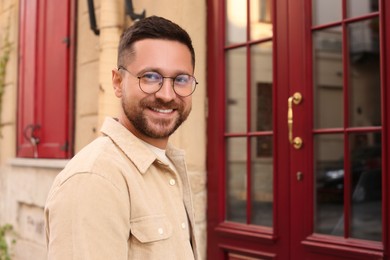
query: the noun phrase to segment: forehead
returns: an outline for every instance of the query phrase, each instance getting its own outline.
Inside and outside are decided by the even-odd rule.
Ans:
[[[138,67],[139,70],[149,67],[158,69],[163,70],[169,70],[167,69],[182,71],[189,73],[193,72],[192,60],[190,51],[186,45],[177,41],[170,40],[156,39],[146,39],[135,42],[132,49],[132,58],[130,62],[132,67]]]

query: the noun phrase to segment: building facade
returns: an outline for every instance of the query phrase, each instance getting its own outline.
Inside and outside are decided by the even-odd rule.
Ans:
[[[117,116],[119,105],[111,84],[111,70],[116,67],[117,47],[122,30],[135,21],[127,14],[126,1],[118,0],[91,1],[53,0],[0,1],[0,20],[1,58],[7,57],[7,62],[4,72],[4,80],[1,85],[1,95],[0,182],[0,223],[13,225],[16,236],[16,242],[12,247],[13,259],[46,259],[46,250],[43,221],[43,209],[48,191],[54,178],[67,162],[71,156],[99,135],[100,125],[106,116]],[[171,139],[174,144],[186,150],[189,174],[192,181],[196,211],[196,219],[202,254],[205,255],[206,241],[206,194],[205,145],[206,129],[205,104],[206,90],[205,67],[206,3],[196,3],[192,1],[166,1],[156,5],[154,1],[133,1],[134,14],[157,15],[165,17],[177,23],[187,30],[192,36],[197,58],[195,75],[200,83],[193,97],[193,110],[191,115],[183,126]],[[92,31],[90,21],[91,15],[95,15],[96,29]],[[93,9],[89,9],[88,3],[93,3]],[[196,23],[187,17],[196,17]]]
[[[185,150],[195,203],[196,219],[202,259],[240,260],[280,259],[285,260],[390,259],[390,180],[389,176],[390,118],[390,54],[390,3],[385,0],[195,0],[131,0],[0,0],[0,225],[12,224],[16,243],[11,245],[13,259],[47,259],[42,215],[47,193],[55,176],[75,153],[99,135],[99,126],[106,116],[116,116],[119,106],[111,87],[111,69],[116,68],[116,54],[119,37],[124,28],[143,16],[158,15],[172,20],[186,29],[192,37],[197,56],[195,75],[200,83],[194,93],[192,115],[172,137],[172,142]]]

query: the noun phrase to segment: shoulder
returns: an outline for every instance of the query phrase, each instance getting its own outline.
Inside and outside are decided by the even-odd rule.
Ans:
[[[114,144],[110,138],[106,136],[103,136],[98,138],[86,146],[75,155],[69,162],[61,172],[57,175],[53,184],[53,188],[61,186],[73,178],[88,178],[92,181],[95,179],[100,179],[110,185],[117,186],[125,186],[123,177],[124,169],[129,167],[130,163],[123,154],[121,150]]]

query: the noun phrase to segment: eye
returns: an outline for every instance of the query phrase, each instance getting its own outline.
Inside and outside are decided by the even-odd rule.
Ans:
[[[142,80],[146,83],[158,83],[162,81],[162,77],[159,73],[155,72],[145,72],[141,77]]]
[[[175,81],[175,85],[182,86],[186,86],[190,83],[191,79],[191,76],[183,74],[184,75],[180,75],[176,76]]]

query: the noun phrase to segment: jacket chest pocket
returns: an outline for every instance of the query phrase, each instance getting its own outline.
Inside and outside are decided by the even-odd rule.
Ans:
[[[155,215],[151,216],[148,216],[131,220],[130,223],[131,233],[139,242],[143,243],[147,243],[154,242],[167,239],[172,236],[172,226],[168,219],[165,215]]]

